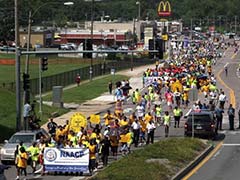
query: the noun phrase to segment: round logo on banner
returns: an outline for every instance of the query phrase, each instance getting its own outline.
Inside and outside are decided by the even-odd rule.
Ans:
[[[45,153],[45,159],[50,162],[54,161],[57,157],[57,154],[55,150],[53,149],[47,149]]]
[[[87,121],[84,115],[78,112],[74,114],[73,114],[70,120],[70,130],[73,130],[75,133],[80,131],[81,126],[82,127],[86,128],[87,124]]]

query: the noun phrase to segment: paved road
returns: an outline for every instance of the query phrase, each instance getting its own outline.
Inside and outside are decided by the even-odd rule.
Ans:
[[[239,176],[240,158],[239,153],[240,155],[240,130],[235,128],[235,131],[228,131],[228,122],[226,114],[225,116],[224,127],[226,129],[222,132],[226,138],[222,141],[222,145],[210,159],[206,164],[205,164],[190,177],[189,180],[240,180]],[[227,86],[222,88],[229,92],[230,88],[234,91],[236,101],[236,111],[239,107],[240,97],[239,95],[240,91],[240,80],[237,75],[237,71],[238,65],[240,61],[240,56],[239,54],[235,56],[225,58],[221,64],[223,69],[224,65],[228,63],[229,70],[227,77],[224,72],[221,73],[221,77],[224,82]],[[236,114],[235,123],[235,127],[239,127],[237,112]],[[219,71],[221,67],[217,67],[217,71]]]

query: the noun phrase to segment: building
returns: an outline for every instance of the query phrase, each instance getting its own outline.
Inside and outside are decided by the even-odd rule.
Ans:
[[[133,37],[134,32],[139,38],[140,36],[140,29],[139,22],[134,21],[121,23],[117,22],[101,21],[94,21],[93,26],[93,44],[98,45],[104,44],[109,46],[116,45],[120,46],[123,45],[128,45],[133,43],[134,40]],[[75,29],[65,28],[60,31],[59,35],[61,38],[60,43],[65,43],[70,42],[78,44],[82,43],[86,41],[86,39],[91,39],[91,21],[86,21],[84,27],[84,29]]]
[[[51,30],[43,30],[40,28],[33,28],[31,35],[30,48],[41,47],[49,47],[53,44],[54,40],[54,32]],[[27,47],[28,33],[26,29],[20,29],[20,46],[22,47]]]

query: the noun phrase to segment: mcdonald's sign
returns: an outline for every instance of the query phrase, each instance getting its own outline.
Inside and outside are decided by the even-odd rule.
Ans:
[[[161,1],[158,6],[158,16],[161,17],[166,17],[171,16],[172,12],[170,3],[169,2],[169,1],[164,2],[166,1]]]

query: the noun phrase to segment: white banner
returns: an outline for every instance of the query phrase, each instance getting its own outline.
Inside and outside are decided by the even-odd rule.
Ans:
[[[144,83],[144,87],[148,87],[149,85],[153,84],[154,80],[158,80],[158,77],[144,77],[144,81],[143,79]]]
[[[89,149],[75,148],[60,148],[62,149],[54,148],[45,148],[44,153],[44,160],[45,170],[49,172],[84,172],[88,171],[89,159]]]

